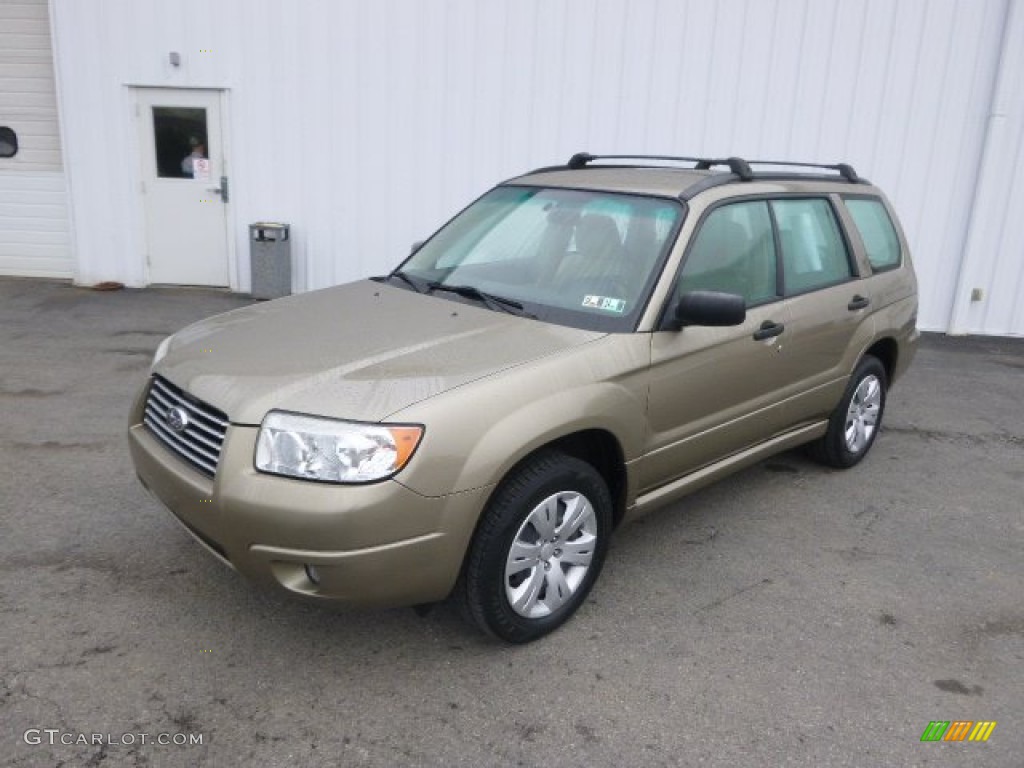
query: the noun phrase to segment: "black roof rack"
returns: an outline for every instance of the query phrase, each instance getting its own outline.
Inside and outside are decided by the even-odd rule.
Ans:
[[[822,164],[802,162],[763,160],[749,160],[747,165],[768,165],[777,166],[800,167],[824,169],[837,171],[843,178],[852,183],[857,183],[861,181],[861,178],[850,164],[845,163],[831,164]]]
[[[843,179],[851,183],[858,183],[864,181],[848,163],[832,164],[821,164],[801,162],[762,160],[746,160],[740,157],[718,158],[707,158],[660,155],[595,155],[584,152],[573,154],[566,166],[570,170],[582,169],[595,160],[647,160],[677,162],[693,162],[695,170],[708,170],[716,166],[727,166],[741,181],[750,181],[758,177],[752,170],[751,165],[764,165],[815,168],[837,171]],[[779,174],[763,174],[764,178],[780,178]]]
[[[695,157],[657,155],[594,155],[584,152],[573,154],[566,166],[571,170],[581,169],[593,161],[598,160],[650,160],[676,162],[693,162],[695,169],[707,170],[714,166],[728,166],[732,172],[744,180],[750,180],[754,176],[748,164],[742,158],[734,157],[723,159],[716,159]]]

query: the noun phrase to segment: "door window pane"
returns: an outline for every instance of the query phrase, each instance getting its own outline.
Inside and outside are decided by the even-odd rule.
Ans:
[[[802,199],[798,200],[778,200],[771,202],[779,229],[786,293],[791,295],[838,283],[850,278],[851,272],[848,253],[830,204],[825,199]]]
[[[876,269],[883,269],[897,265],[900,260],[900,247],[898,238],[891,220],[881,200],[869,199],[846,199],[845,203],[855,223],[864,245],[871,265]]]
[[[183,107],[153,107],[153,126],[155,143],[157,175],[162,178],[209,178],[209,154],[207,144],[207,117],[205,108]]]
[[[697,290],[705,290],[731,293],[743,296],[748,306],[759,304],[777,297],[776,256],[771,222],[766,201],[755,201],[722,206],[712,211],[702,224],[687,255],[677,289],[678,293]]]

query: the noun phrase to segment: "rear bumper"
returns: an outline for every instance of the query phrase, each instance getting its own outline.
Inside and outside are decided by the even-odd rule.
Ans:
[[[252,467],[257,428],[230,426],[214,481],[197,472],[153,438],[144,425],[136,424],[129,428],[130,451],[139,479],[207,549],[235,569],[255,581],[311,597],[332,598],[356,604],[416,604],[444,599],[453,587],[481,509],[491,489],[485,488],[438,497],[425,497],[392,480],[370,485],[346,486],[301,481],[259,473]]]

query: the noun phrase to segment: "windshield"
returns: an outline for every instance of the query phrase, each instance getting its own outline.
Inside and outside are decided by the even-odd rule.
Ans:
[[[682,217],[682,207],[676,200],[601,192],[506,185],[493,189],[458,215],[413,254],[396,272],[423,282],[425,291],[431,283],[438,296],[466,300],[481,292],[493,299],[511,301],[537,319],[594,330],[626,331],[633,330]],[[436,291],[438,286],[458,287],[460,291]]]

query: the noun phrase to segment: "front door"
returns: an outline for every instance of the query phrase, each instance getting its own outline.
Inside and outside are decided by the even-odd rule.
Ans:
[[[694,291],[722,291],[743,296],[748,306],[745,323],[732,327],[685,327],[677,331],[659,331],[652,334],[652,362],[648,406],[649,431],[646,455],[638,465],[639,492],[648,491],[784,431],[786,424],[784,394],[793,387],[794,376],[788,365],[790,346],[790,307],[781,297],[774,235],[767,201],[728,203],[713,209],[703,220],[688,251],[673,294]]]
[[[220,91],[185,89],[137,89],[137,109],[142,157],[141,166],[149,282],[186,285],[229,286],[229,277],[226,208],[228,194],[226,168],[223,151]]]
[[[652,335],[652,366],[648,408],[650,429],[646,454],[638,466],[638,490],[643,493],[781,432],[786,424],[784,408],[778,396],[792,380],[786,368],[788,338],[786,333],[760,340],[757,336],[763,325],[787,326],[790,312],[784,301],[748,310],[746,321],[740,326],[725,328],[688,327],[678,331],[660,331]]]

